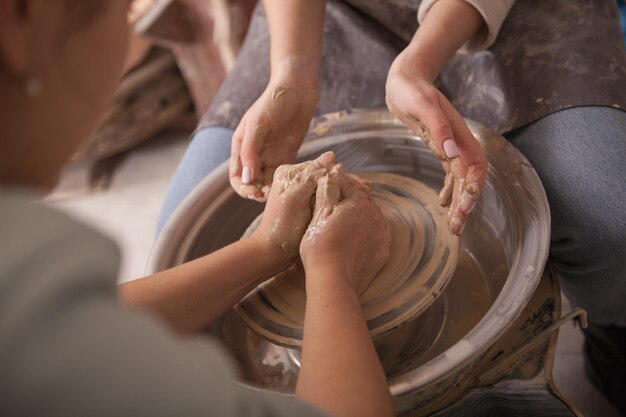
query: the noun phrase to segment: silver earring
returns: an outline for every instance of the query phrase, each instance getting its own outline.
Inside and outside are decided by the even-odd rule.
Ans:
[[[38,78],[34,77],[29,77],[26,82],[25,88],[26,92],[29,96],[34,97],[38,96],[42,93],[43,89],[43,85],[42,83]]]

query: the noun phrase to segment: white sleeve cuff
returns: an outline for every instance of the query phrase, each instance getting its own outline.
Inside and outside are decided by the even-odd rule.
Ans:
[[[515,0],[462,0],[471,5],[480,13],[485,22],[485,26],[464,45],[461,49],[468,52],[473,52],[489,48],[495,41],[499,31],[505,19]],[[438,0],[422,0],[418,10],[418,22],[421,24],[430,9]]]

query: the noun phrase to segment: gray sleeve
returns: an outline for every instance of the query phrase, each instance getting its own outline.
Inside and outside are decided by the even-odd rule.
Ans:
[[[467,3],[471,4],[481,15],[485,22],[485,30],[479,32],[462,47],[462,51],[473,52],[489,48],[495,41],[500,29],[510,10],[515,0],[463,0]],[[418,22],[421,24],[430,9],[438,0],[423,0],[420,5],[418,11]]]
[[[60,227],[69,222],[57,214],[53,215],[54,226],[40,224],[45,214],[32,223],[12,226],[0,224],[0,367],[0,415],[23,416],[208,416],[230,417],[293,416],[318,416],[322,414],[295,400],[275,394],[246,390],[235,383],[233,367],[220,347],[205,338],[196,337],[183,340],[174,336],[152,317],[123,308],[117,302],[115,280],[118,252],[111,242],[81,226]],[[31,237],[19,235],[19,229],[30,231]]]

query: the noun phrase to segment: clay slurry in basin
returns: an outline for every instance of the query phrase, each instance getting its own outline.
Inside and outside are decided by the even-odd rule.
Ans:
[[[376,338],[415,318],[433,303],[441,293],[456,269],[459,243],[459,239],[448,231],[445,211],[438,203],[437,193],[415,179],[389,173],[360,173],[359,175],[372,181],[375,185],[372,196],[381,208],[391,230],[392,239],[389,260],[370,285],[361,292],[360,297],[372,337]],[[245,297],[235,308],[245,323],[257,333],[278,344],[289,347],[301,347],[306,296],[303,270],[299,262],[294,266],[262,284]],[[244,235],[255,229],[258,217],[248,229]]]

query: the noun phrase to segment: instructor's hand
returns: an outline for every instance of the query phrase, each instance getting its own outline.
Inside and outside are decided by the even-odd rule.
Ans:
[[[420,75],[418,71],[405,64],[401,53],[390,69],[386,85],[386,100],[389,110],[400,120],[415,133],[421,137],[431,150],[441,161],[446,174],[444,185],[439,196],[441,206],[449,206],[448,221],[450,231],[455,234],[460,234],[467,217],[474,207],[484,186],[487,170],[487,162],[481,147],[470,131],[463,118],[441,92],[427,78]]]
[[[243,197],[264,202],[268,197],[275,171],[280,165],[293,163],[308,129],[320,96],[316,90],[297,87],[283,87],[270,83],[265,91],[247,111],[233,134],[230,167],[230,182],[236,192]]]

